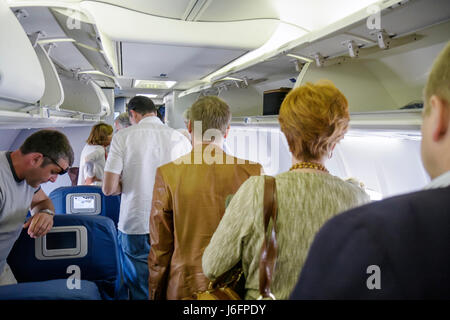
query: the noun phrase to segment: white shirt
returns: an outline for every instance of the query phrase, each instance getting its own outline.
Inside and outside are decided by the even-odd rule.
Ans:
[[[106,164],[105,153],[105,148],[100,145],[92,145],[86,144],[83,149],[81,153],[80,160],[79,173],[77,185],[84,185],[86,177],[91,177],[96,176],[99,180],[103,181],[105,162]],[[92,165],[92,172],[89,172],[87,163],[89,161]],[[97,185],[101,185],[101,181],[93,184]]]
[[[155,116],[151,116],[142,119],[138,124],[122,129],[113,136],[105,168],[106,171],[122,175],[122,188],[121,203],[118,228],[121,232],[128,234],[149,234],[149,222],[156,169],[160,166],[170,162],[190,152],[192,147],[187,138],[175,130],[165,125]]]
[[[442,188],[450,186],[450,171],[447,171],[434,179],[427,185],[426,185],[424,189],[429,189]]]

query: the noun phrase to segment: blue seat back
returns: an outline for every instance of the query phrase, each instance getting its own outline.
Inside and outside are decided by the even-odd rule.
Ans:
[[[118,222],[120,209],[120,195],[112,196],[105,196],[99,186],[70,186],[66,187],[60,187],[54,190],[50,193],[49,197],[52,201],[55,207],[55,214],[65,214],[70,212],[68,205],[68,197],[74,194],[98,194],[100,198],[100,210],[98,214],[99,215],[108,217],[112,219],[116,227]]]
[[[15,244],[7,260],[18,282],[33,282],[57,279],[67,279],[73,275],[73,266],[78,267],[80,279],[95,282],[99,289],[100,293],[104,299],[112,299],[117,297],[122,274],[120,265],[116,229],[111,219],[100,216],[74,215],[55,215],[54,220],[54,227],[46,236],[36,239],[30,238],[25,228]],[[78,257],[71,257],[63,254],[53,254],[56,252],[67,250],[72,247],[71,240],[64,239],[59,232],[66,229],[81,228],[85,232],[86,241],[84,252]],[[54,250],[52,256],[48,256],[46,252],[42,258],[41,246]]]
[[[0,300],[103,300],[96,284],[92,282],[84,280],[80,280],[80,289],[76,290],[70,289],[67,285],[67,280],[61,279],[55,279],[57,280],[52,280],[36,282],[26,282],[10,285],[0,286]]]

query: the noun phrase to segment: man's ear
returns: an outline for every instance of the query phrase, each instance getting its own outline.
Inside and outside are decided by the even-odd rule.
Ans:
[[[230,128],[230,126],[229,124],[224,135],[224,138],[227,138]]]
[[[430,99],[430,103],[432,120],[432,139],[436,142],[441,140],[448,133],[449,129],[450,114],[448,106],[445,101],[436,95],[432,95]]]
[[[191,120],[188,121],[187,129],[190,134],[192,134],[192,127]]]
[[[44,156],[41,153],[37,152],[32,152],[26,155],[26,156],[28,160],[28,164],[34,168],[39,167],[41,166],[44,160]]]

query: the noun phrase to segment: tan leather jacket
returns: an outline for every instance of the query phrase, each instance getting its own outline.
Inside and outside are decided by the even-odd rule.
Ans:
[[[253,175],[261,175],[261,165],[235,158],[228,155],[207,151],[204,144],[200,149],[196,148],[189,154],[181,158],[181,164],[173,162],[157,168],[153,196],[152,208],[150,218],[150,237],[151,247],[148,259],[149,273],[149,299],[179,299],[190,297],[194,292],[207,289],[209,279],[204,276],[202,269],[202,255],[221,219],[225,210],[225,200],[228,195],[236,193],[242,183],[249,177]],[[212,155],[217,161],[211,165],[206,163],[205,154]],[[216,147],[216,151],[223,152],[220,148]],[[217,164],[222,157],[222,164]]]

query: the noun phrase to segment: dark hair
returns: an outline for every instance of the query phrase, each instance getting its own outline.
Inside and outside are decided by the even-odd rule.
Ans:
[[[64,159],[68,162],[70,167],[73,163],[74,159],[74,154],[71,146],[66,136],[62,133],[58,131],[54,130],[41,130],[34,133],[27,138],[21,146],[20,150],[22,154],[28,154],[34,152],[42,153],[43,155],[55,160]],[[52,162],[53,161],[49,160],[44,162],[42,166]]]
[[[142,115],[144,115],[150,113],[157,113],[157,109],[155,105],[151,99],[147,97],[143,96],[134,96],[129,102],[127,106],[128,113],[131,109],[138,113]]]
[[[157,116],[161,121],[161,122],[165,123],[165,108],[164,106],[160,106],[157,110]]]

